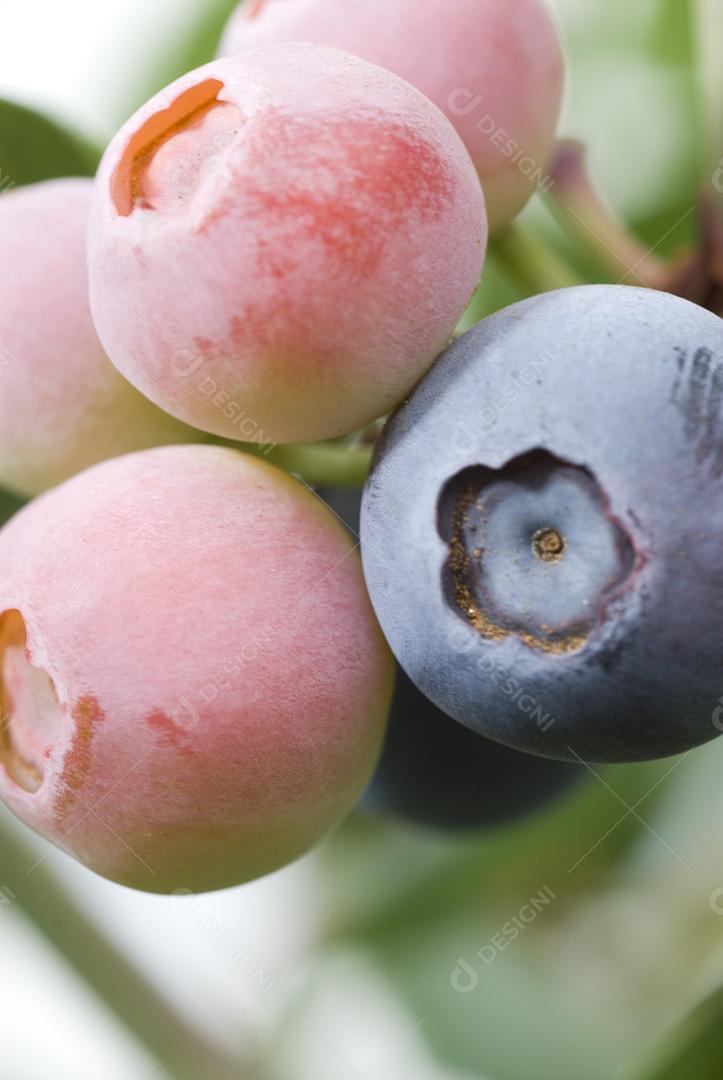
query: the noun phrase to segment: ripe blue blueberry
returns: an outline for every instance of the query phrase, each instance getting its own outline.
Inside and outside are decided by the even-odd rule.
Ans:
[[[507,823],[541,809],[589,774],[581,765],[546,759],[508,748],[450,719],[421,693],[399,667],[396,686],[382,757],[360,808],[381,812],[427,826],[443,829],[472,829]]]
[[[684,751],[721,733],[714,714],[723,686],[723,325],[713,314],[671,295],[622,286],[585,286],[537,296],[496,314],[456,341],[386,426],[365,493],[362,515],[362,546],[367,582],[381,625],[401,665],[423,693],[454,719],[508,746],[553,758],[592,761],[638,761]]]
[[[472,829],[509,822],[541,808],[569,789],[587,773],[580,765],[548,760],[515,751],[483,737],[449,718],[425,697],[398,666],[395,693],[382,755],[372,782],[361,804],[362,811],[379,812],[437,829]],[[361,491],[351,488],[324,489],[320,495],[358,537]]]

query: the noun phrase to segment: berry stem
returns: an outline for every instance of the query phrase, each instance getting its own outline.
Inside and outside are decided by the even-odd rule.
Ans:
[[[571,238],[583,246],[619,281],[654,288],[664,288],[669,276],[669,270],[665,263],[651,254],[617,217],[591,178],[587,165],[585,146],[574,140],[560,140],[549,174],[554,182],[547,198],[552,211],[562,227]]]
[[[370,467],[373,451],[373,445],[338,442],[319,442],[321,443],[280,445],[275,447],[266,455],[268,460],[289,472],[299,476],[312,486],[364,486]]]
[[[515,222],[496,237],[492,246],[495,254],[505,266],[529,291],[531,295],[581,284],[582,280],[558,252],[553,249],[543,238]]]
[[[124,955],[76,906],[73,900],[43,863],[38,865],[36,850],[23,843],[13,828],[2,822],[0,828],[4,892],[99,996],[128,1029],[176,1080],[196,1080],[200,1075],[229,1080],[244,1075],[242,1062],[231,1058],[205,1039],[201,1033],[193,1028],[129,962]]]

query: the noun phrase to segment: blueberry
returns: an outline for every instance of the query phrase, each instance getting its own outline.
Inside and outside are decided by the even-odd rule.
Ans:
[[[564,762],[550,761],[509,749],[453,721],[432,704],[398,666],[396,688],[381,760],[360,809],[380,812],[434,828],[465,829],[509,822],[550,802],[587,774],[582,767]],[[350,488],[323,489],[320,494],[356,536],[359,530],[360,489]]]
[[[710,313],[671,295],[622,286],[584,286],[538,296],[495,314],[453,344],[387,425],[378,449],[362,507],[362,547],[367,583],[380,623],[399,661],[419,689],[447,714],[473,729],[511,747],[562,760],[641,761],[684,751],[721,733],[718,704],[723,684],[723,322]]]
[[[425,697],[399,667],[389,724],[380,763],[360,808],[385,813],[436,828],[464,829],[506,823],[542,807],[589,774],[580,765],[544,759],[509,748],[482,736],[449,718]]]

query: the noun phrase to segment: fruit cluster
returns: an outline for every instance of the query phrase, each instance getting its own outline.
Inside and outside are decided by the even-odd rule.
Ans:
[[[218,57],[159,92],[124,125],[108,146],[95,180],[61,179],[19,188],[0,196],[0,484],[30,501],[0,531],[0,796],[22,820],[95,871],[128,886],[158,892],[225,888],[272,871],[304,853],[358,804],[427,825],[462,829],[511,820],[574,785],[588,761],[628,761],[674,753],[713,738],[723,675],[723,501],[723,328],[715,314],[663,291],[589,285],[536,295],[453,338],[482,274],[489,233],[502,235],[545,175],[553,152],[563,85],[561,45],[543,0],[396,0],[391,9],[341,0],[246,0],[228,25]],[[295,443],[318,443],[340,463],[380,436],[365,491],[309,486],[266,460],[275,453],[296,472]]]

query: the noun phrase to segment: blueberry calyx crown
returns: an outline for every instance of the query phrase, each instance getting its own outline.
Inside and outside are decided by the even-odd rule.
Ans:
[[[496,471],[480,464],[463,470],[447,482],[438,502],[438,528],[450,551],[442,575],[447,602],[486,639],[501,641],[515,634],[528,647],[549,653],[568,654],[584,647],[593,631],[603,622],[610,599],[628,583],[637,563],[635,548],[629,534],[610,512],[608,498],[591,472],[540,449],[515,458]]]

